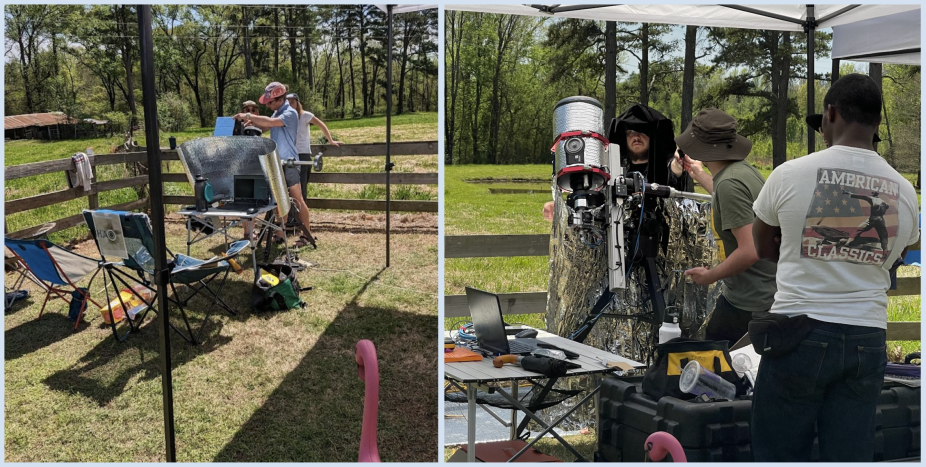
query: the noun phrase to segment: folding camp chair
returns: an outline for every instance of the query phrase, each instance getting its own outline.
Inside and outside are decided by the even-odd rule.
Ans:
[[[10,311],[14,303],[28,296],[28,291],[20,289],[27,279],[47,291],[46,285],[31,274],[22,262],[10,251],[8,247],[4,247],[5,272],[12,271],[19,275],[12,283],[5,281],[5,303],[6,311]],[[57,225],[53,222],[49,222],[41,226],[26,237],[19,237],[19,239],[30,240],[45,239],[48,232]]]
[[[65,249],[47,240],[42,239],[32,240],[18,240],[5,238],[5,245],[30,275],[41,282],[46,291],[46,296],[39,314],[40,319],[50,299],[58,298],[70,304],[68,296],[81,297],[81,306],[74,328],[77,329],[88,301],[99,307],[100,305],[90,297],[88,290],[94,279],[101,268],[101,261],[83,256]],[[91,274],[90,281],[85,289],[79,288],[75,283],[80,281]]]
[[[197,344],[216,303],[233,315],[237,313],[219,296],[232,266],[227,261],[233,259],[251,243],[247,240],[232,242],[224,256],[203,260],[180,254],[173,255],[168,264],[169,276],[169,285],[168,301],[179,309],[186,333],[168,320],[169,325],[187,342]],[[84,218],[102,255],[104,250],[101,246],[103,234],[110,241],[115,235],[95,225],[93,213],[100,213],[118,216],[118,223],[124,239],[125,255],[120,262],[103,262],[103,268],[118,293],[119,282],[151,309],[155,309],[156,295],[148,299],[137,294],[128,282],[136,282],[153,289],[154,259],[154,238],[147,214],[104,210],[90,211],[85,209]],[[203,322],[197,333],[192,329],[185,307],[191,299],[200,294],[213,301],[207,309]],[[129,320],[131,331],[137,330],[145,316],[141,315]],[[190,293],[184,298],[177,290],[177,284],[188,286]],[[213,290],[210,284],[221,275],[217,290]],[[138,278],[134,278],[122,268],[133,271]]]

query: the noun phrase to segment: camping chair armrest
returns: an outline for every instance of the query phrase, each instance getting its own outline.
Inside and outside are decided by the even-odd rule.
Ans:
[[[225,253],[226,257],[232,258],[238,255],[242,250],[250,245],[250,240],[240,240],[234,242],[230,244],[229,249]]]
[[[214,257],[212,258],[198,263],[180,267],[174,267],[171,271],[171,275],[176,274],[181,272],[195,270],[210,267],[214,267],[220,263],[227,260],[223,257]]]

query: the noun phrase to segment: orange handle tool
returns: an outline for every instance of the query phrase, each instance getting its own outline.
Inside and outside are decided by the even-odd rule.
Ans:
[[[493,358],[493,366],[497,368],[501,368],[505,363],[518,363],[518,355],[503,355]]]

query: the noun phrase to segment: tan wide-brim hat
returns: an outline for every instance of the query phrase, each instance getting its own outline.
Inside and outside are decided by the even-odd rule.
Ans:
[[[752,143],[749,139],[737,134],[737,123],[735,118],[717,109],[710,108],[700,111],[690,124],[686,130],[675,138],[676,144],[686,154],[693,159],[701,161],[737,161],[745,159],[751,151]]]

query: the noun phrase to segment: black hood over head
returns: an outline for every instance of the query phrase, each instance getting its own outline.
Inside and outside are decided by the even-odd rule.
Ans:
[[[670,184],[668,164],[675,151],[676,147],[673,122],[656,110],[641,104],[634,104],[617,117],[612,120],[609,126],[608,137],[610,142],[618,144],[621,150],[621,163],[626,167],[629,163],[628,155],[629,151],[626,144],[626,130],[632,130],[647,134],[650,138],[649,161],[646,178],[649,183]]]

